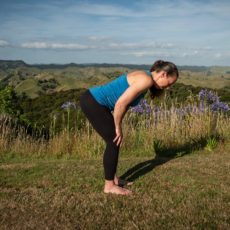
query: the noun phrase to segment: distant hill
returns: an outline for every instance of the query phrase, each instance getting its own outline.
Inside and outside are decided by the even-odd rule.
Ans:
[[[64,64],[28,64],[21,60],[0,60],[0,89],[5,87],[6,85],[10,85],[14,86],[17,93],[19,94],[23,94],[31,98],[35,98],[41,95],[73,89],[87,88],[91,86],[102,84],[114,79],[120,75],[137,69],[141,69],[145,70],[150,69],[151,65],[123,64],[96,63],[78,64],[74,63]],[[220,89],[226,87],[230,87],[230,67],[212,66],[209,67],[205,66],[178,66],[180,76],[177,83],[182,83],[186,85],[191,85],[195,87],[209,87],[215,89]]]
[[[151,65],[147,65],[141,64],[140,65],[136,64],[120,64],[100,63],[92,63],[78,64],[74,63],[64,64],[28,64],[21,60],[0,60],[0,68],[2,69],[11,68],[15,68],[24,66],[31,67],[35,67],[41,69],[64,69],[68,67],[83,67],[81,68],[88,67],[125,67],[131,69],[150,69]],[[206,66],[190,66],[186,65],[182,66],[177,65],[178,69],[181,70],[187,70],[197,72],[207,71],[210,70],[211,66],[210,67]]]
[[[5,70],[14,68],[21,67],[30,66],[24,62],[25,61],[19,60],[0,60],[0,69]]]

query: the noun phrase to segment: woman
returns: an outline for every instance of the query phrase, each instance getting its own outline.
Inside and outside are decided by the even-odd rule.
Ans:
[[[159,60],[154,63],[149,71],[134,71],[130,73],[122,75],[112,81],[100,86],[95,86],[90,88],[85,92],[83,94],[80,99],[80,105],[82,110],[94,128],[104,140],[106,143],[106,148],[103,157],[103,162],[105,178],[104,193],[111,193],[125,195],[133,194],[131,190],[119,186],[121,183],[132,184],[121,180],[116,176],[117,162],[118,164],[119,149],[122,143],[123,134],[122,133],[122,120],[126,112],[130,106],[136,106],[149,89],[151,93],[151,98],[160,95],[163,89],[175,83],[179,75],[177,67],[173,63],[165,61]]]

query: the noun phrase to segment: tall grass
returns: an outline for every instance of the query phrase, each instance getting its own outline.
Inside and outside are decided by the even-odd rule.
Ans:
[[[192,151],[198,148],[205,148],[211,137],[215,142],[223,141],[230,138],[230,116],[225,113],[220,111],[214,112],[207,106],[203,108],[202,112],[193,112],[185,115],[180,112],[178,108],[173,104],[169,109],[164,102],[158,106],[157,112],[155,105],[151,104],[151,112],[138,114],[129,109],[122,122],[124,138],[123,144],[121,148],[122,155],[148,156],[155,154],[184,154],[187,150]],[[69,125],[69,120],[62,131],[57,133],[52,130],[55,125],[53,122],[50,127],[51,134],[49,139],[41,138],[36,138],[36,135],[28,135],[25,127],[18,126],[16,121],[11,116],[1,114],[0,117],[0,152],[2,156],[11,156],[44,157],[64,157],[68,158],[72,157],[77,158],[93,158],[101,157],[105,148],[105,144],[103,140],[90,124],[87,119],[83,120],[79,118],[79,122],[83,122],[80,129],[72,131]],[[198,105],[194,102],[189,104],[190,108],[197,108]]]

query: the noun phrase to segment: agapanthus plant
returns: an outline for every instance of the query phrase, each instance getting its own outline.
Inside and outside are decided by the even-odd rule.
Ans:
[[[61,107],[63,109],[70,109],[71,108],[76,109],[76,104],[74,102],[66,101],[68,102],[63,103]]]
[[[202,89],[199,93],[199,98],[201,102],[207,102],[209,106],[210,104],[210,109],[213,111],[222,111],[226,112],[230,111],[230,108],[228,104],[224,102],[221,102],[219,98],[213,91],[205,89]]]
[[[203,89],[199,92],[198,96],[199,100],[197,104],[188,104],[180,108],[172,107],[168,109],[163,108],[157,105],[153,105],[152,107],[148,104],[146,99],[142,99],[138,105],[131,108],[131,112],[139,114],[152,115],[154,119],[154,124],[157,125],[161,118],[170,119],[174,113],[178,118],[179,120],[183,120],[188,116],[190,116],[203,113],[209,109],[209,107],[212,112],[219,112],[221,111],[226,112],[230,111],[230,108],[228,104],[224,102],[221,102],[219,98],[213,91],[205,89]]]
[[[146,99],[142,99],[137,106],[135,106],[131,108],[131,112],[137,113],[140,114],[150,114],[151,112],[151,108],[149,104],[148,104]]]
[[[205,89],[202,89],[199,93],[198,95],[200,100],[202,101],[206,101],[210,104],[214,102],[219,101],[219,98],[213,91]]]

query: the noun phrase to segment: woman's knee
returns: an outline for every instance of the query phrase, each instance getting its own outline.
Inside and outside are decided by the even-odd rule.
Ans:
[[[108,147],[114,150],[118,151],[120,147],[120,145],[117,145],[117,141],[115,142],[112,141],[114,140],[107,140],[106,143],[107,147]]]

